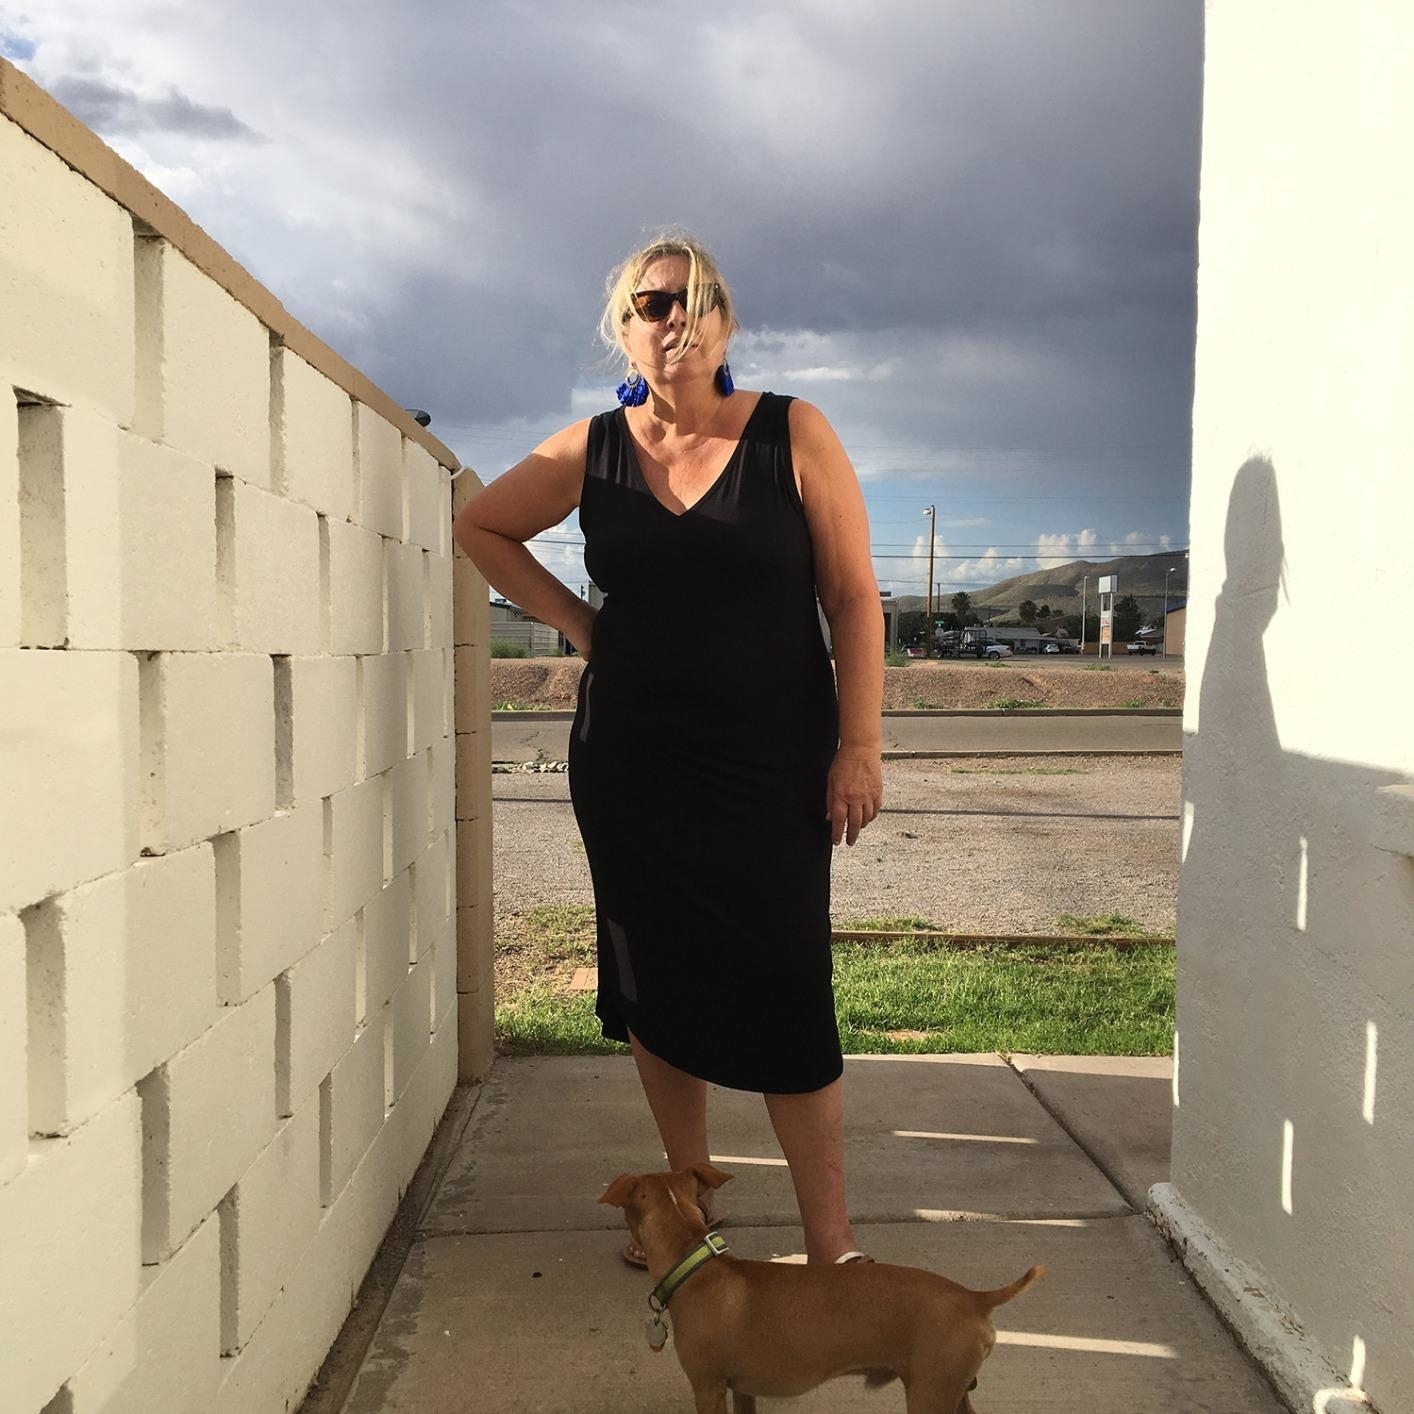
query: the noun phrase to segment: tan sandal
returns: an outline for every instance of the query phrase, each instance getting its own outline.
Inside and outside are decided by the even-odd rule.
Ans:
[[[646,1254],[639,1244],[631,1239],[626,1244],[621,1253],[622,1260],[631,1267],[642,1270],[647,1270],[649,1265]],[[719,1217],[714,1219],[707,1210],[699,1207],[703,1220],[709,1231],[713,1231],[725,1225],[725,1220]]]

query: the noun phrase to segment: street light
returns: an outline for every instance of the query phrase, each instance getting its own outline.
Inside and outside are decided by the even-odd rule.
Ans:
[[[932,657],[933,637],[933,585],[936,513],[935,505],[930,505],[922,511],[930,519],[930,543],[926,601],[927,605],[926,613],[924,643],[924,654],[925,660]]]
[[[1088,583],[1088,575],[1082,577],[1082,604],[1080,654],[1084,655],[1086,640],[1087,597]]]

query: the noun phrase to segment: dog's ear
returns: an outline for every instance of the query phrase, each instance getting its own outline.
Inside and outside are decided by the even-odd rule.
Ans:
[[[700,1189],[707,1190],[714,1190],[731,1181],[733,1176],[717,1168],[709,1163],[697,1163],[690,1166],[687,1171],[697,1179]]]
[[[597,1202],[621,1208],[627,1208],[638,1175],[623,1173],[613,1180]]]

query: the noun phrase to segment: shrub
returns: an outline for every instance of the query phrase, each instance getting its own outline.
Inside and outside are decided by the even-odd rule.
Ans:
[[[526,658],[530,656],[528,648],[500,639],[492,639],[489,645],[489,656],[494,659]]]

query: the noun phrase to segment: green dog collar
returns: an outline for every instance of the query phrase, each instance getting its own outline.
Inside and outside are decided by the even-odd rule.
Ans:
[[[716,1232],[708,1232],[702,1241],[695,1245],[664,1278],[647,1298],[651,1308],[658,1315],[665,1311],[672,1296],[691,1275],[713,1258],[727,1253],[729,1249],[727,1242]]]

